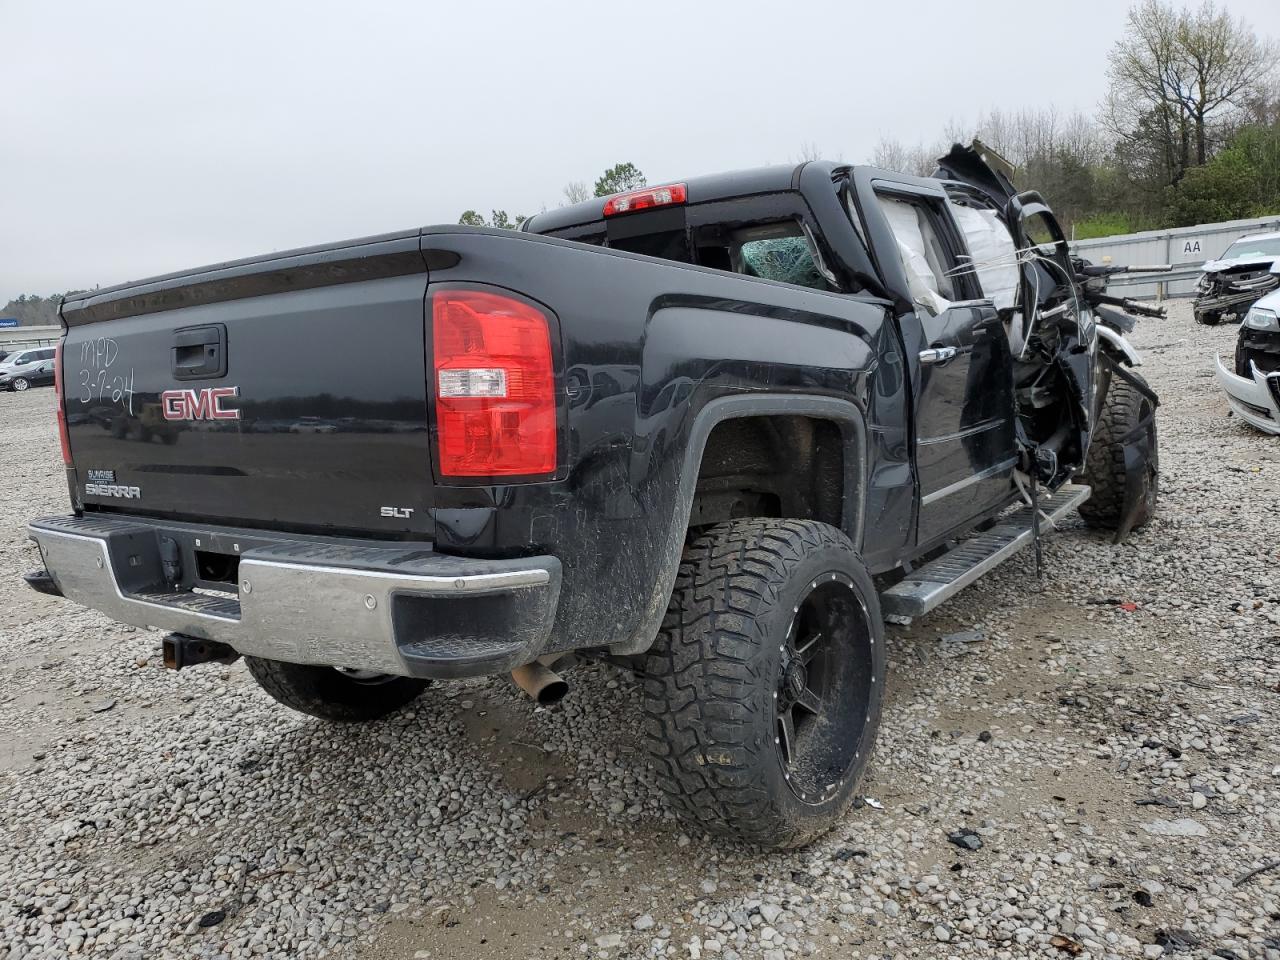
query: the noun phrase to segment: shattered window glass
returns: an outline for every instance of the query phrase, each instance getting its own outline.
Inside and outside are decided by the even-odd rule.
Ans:
[[[769,279],[817,289],[827,289],[828,285],[819,270],[805,238],[797,236],[754,240],[744,242],[739,250],[745,273]]]

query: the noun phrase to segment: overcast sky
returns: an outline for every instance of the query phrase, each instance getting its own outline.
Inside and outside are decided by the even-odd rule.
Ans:
[[[606,166],[628,159],[653,182],[795,158],[809,142],[831,157],[864,162],[882,135],[912,143],[935,140],[949,120],[971,121],[990,108],[1052,107],[1092,111],[1105,89],[1105,53],[1123,28],[1125,4],[1116,0],[868,3],[850,2],[486,2],[237,2],[0,0],[0,35],[4,42],[0,124],[0,298],[108,284],[229,258],[438,222],[454,222],[466,207],[528,214],[559,203],[568,180],[593,181]],[[1274,0],[1227,0],[1228,7],[1267,35],[1280,36],[1280,4]]]

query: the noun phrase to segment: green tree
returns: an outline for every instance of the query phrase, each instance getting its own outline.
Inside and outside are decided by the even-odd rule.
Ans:
[[[641,188],[647,185],[646,179],[641,171],[633,164],[629,162],[624,162],[607,169],[594,185],[594,193],[596,197],[604,197],[613,194]]]
[[[515,230],[528,218],[524,215],[518,215],[513,219],[510,218],[505,210],[493,210],[491,213],[491,225],[497,228]]]
[[[1209,0],[1193,11],[1154,0],[1143,0],[1130,8],[1125,33],[1110,52],[1108,74],[1111,85],[1103,110],[1104,121],[1132,159],[1143,162],[1145,174],[1163,185],[1176,184],[1191,167],[1203,165],[1239,125],[1258,89],[1274,74],[1277,51],[1275,43],[1263,38],[1244,21],[1235,18]]]
[[[487,220],[475,210],[467,209],[459,218],[459,224],[474,226],[489,226],[502,229],[517,229],[528,218],[524,215],[516,215],[513,220],[505,210],[491,210],[491,217]]]
[[[1252,204],[1252,170],[1242,155],[1236,152],[1224,151],[1208,164],[1190,169],[1176,186],[1168,188],[1169,200],[1166,216],[1167,226],[1188,226],[1249,217]]]
[[[83,291],[69,291],[65,293],[57,293],[46,297],[39,295],[21,295],[11,300],[0,308],[0,317],[16,318],[21,326],[42,326],[57,325],[59,321],[58,313],[61,302],[67,297]]]
[[[1165,221],[1167,226],[1187,226],[1205,223],[1270,215],[1280,212],[1280,124],[1269,127],[1249,127],[1239,132],[1225,148],[1206,164],[1190,169],[1177,185],[1168,189]]]

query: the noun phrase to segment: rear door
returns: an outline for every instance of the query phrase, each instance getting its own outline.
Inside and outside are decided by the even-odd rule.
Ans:
[[[266,528],[362,533],[428,533],[432,473],[427,418],[423,305],[427,279],[416,234],[223,269],[67,303],[62,383],[78,492],[87,509]]]

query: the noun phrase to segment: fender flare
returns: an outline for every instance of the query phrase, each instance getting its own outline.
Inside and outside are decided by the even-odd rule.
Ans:
[[[610,651],[617,655],[635,655],[648,649],[659,630],[674,586],[706,443],[714,428],[727,420],[758,416],[801,416],[834,421],[841,426],[844,442],[845,470],[841,529],[848,535],[858,551],[862,551],[867,463],[867,428],[864,411],[853,401],[832,397],[761,393],[716,398],[705,404],[695,415],[689,431],[679,475],[677,496],[658,568],[660,574],[641,623],[626,641],[611,646]]]
[[[1096,331],[1104,347],[1110,347],[1113,352],[1120,354],[1117,358],[1131,367],[1141,366],[1143,362],[1140,356],[1130,343],[1119,333],[1109,327],[1102,324],[1096,324]]]
[[[714,428],[727,420],[759,416],[799,416],[835,421],[842,426],[846,466],[852,465],[854,469],[846,469],[842,529],[860,550],[862,546],[863,524],[862,490],[866,475],[866,424],[864,412],[852,401],[832,397],[779,394],[751,394],[718,398],[709,402],[698,411],[689,432],[679,483],[680,509],[677,513],[686,529],[707,440]]]

